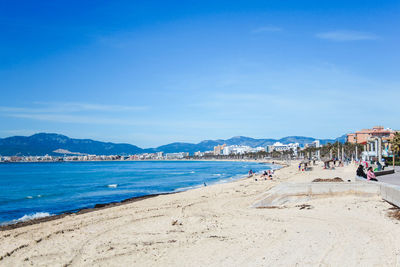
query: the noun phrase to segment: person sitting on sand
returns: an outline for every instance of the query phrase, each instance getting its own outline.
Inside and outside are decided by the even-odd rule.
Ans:
[[[263,178],[265,180],[272,180],[272,175],[270,171],[264,171],[260,178],[262,179]],[[258,180],[256,179],[255,179],[256,181]]]
[[[260,178],[264,178],[262,179],[267,180],[268,176],[268,172],[266,171],[264,171]]]
[[[360,164],[356,172],[356,174],[358,177],[365,178],[366,180],[367,176],[366,174],[365,174],[363,166]]]
[[[368,168],[367,176],[367,180],[372,181],[378,181],[376,178],[375,173],[374,175],[373,168],[371,167]]]

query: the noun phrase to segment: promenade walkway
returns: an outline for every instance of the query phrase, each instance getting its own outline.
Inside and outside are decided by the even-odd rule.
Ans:
[[[360,181],[366,183],[372,184],[376,184],[379,188],[381,197],[388,202],[398,207],[400,207],[400,167],[396,166],[395,168],[395,172],[394,174],[390,174],[379,176],[377,176],[378,182],[367,182],[367,180],[362,178],[356,177],[356,181]],[[393,170],[392,166],[387,168],[385,168],[385,172],[387,170]]]
[[[389,184],[396,185],[400,186],[400,166],[396,166],[395,168],[395,172],[394,174],[390,174],[377,177],[377,179],[380,181],[378,182],[383,182]],[[385,168],[385,170],[388,170],[393,168],[391,167],[387,167],[389,168]]]

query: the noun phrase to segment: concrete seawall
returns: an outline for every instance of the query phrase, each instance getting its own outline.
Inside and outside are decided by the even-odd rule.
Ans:
[[[356,178],[356,182],[336,182],[338,183],[325,182],[315,183],[317,182],[307,183],[282,183],[263,194],[252,206],[255,208],[268,208],[279,207],[290,204],[303,202],[317,198],[335,196],[354,195],[366,197],[377,196],[381,196],[386,201],[400,208],[400,186],[398,186],[377,182],[369,182],[363,179]]]
[[[356,182],[359,184],[374,184],[378,186],[379,187],[380,195],[384,200],[398,207],[400,207],[400,186],[398,185],[394,185],[382,182],[378,182],[366,181],[368,180],[362,178],[356,177]]]
[[[283,183],[273,188],[261,196],[252,206],[256,208],[269,208],[283,206],[287,204],[304,202],[316,198],[333,196],[354,195],[364,196],[367,197],[380,195],[380,188],[377,184],[367,183],[341,182],[314,182],[310,183]]]

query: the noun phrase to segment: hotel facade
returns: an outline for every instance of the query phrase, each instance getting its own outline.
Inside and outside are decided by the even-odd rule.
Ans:
[[[367,144],[368,140],[369,139],[375,137],[381,138],[384,139],[389,140],[393,138],[396,131],[393,130],[389,128],[385,128],[382,126],[376,126],[371,129],[364,129],[347,135],[347,141],[351,143],[358,144]]]
[[[382,126],[376,126],[371,129],[364,129],[347,135],[347,141],[354,144],[360,144],[364,145],[364,150],[362,154],[363,160],[373,160],[382,162],[382,156],[389,156],[390,149],[390,145],[389,141],[393,138],[396,132],[389,128],[385,128]]]

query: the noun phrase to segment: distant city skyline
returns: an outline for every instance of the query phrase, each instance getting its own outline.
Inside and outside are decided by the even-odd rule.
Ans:
[[[132,144],[142,147],[155,147],[174,142],[196,143],[208,139],[227,139],[237,135],[255,138],[281,138],[287,136],[307,136],[322,139],[335,138],[350,132],[379,125],[400,130],[398,102],[400,95],[400,38],[400,1],[293,1],[184,1],[131,1],[117,0],[89,2],[73,1],[2,1],[0,5],[0,138],[16,135],[30,135],[41,132],[59,133],[71,137]]]

